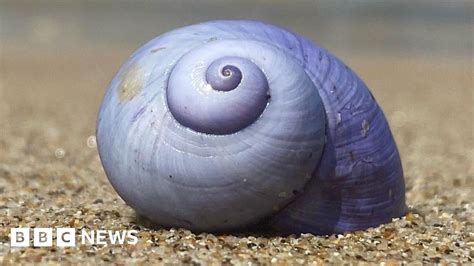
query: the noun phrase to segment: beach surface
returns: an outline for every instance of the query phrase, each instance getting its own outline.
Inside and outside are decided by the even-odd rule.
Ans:
[[[471,264],[474,259],[474,185],[473,88],[472,41],[468,25],[464,20],[438,24],[434,33],[431,24],[422,21],[411,28],[403,28],[408,32],[397,49],[385,44],[384,40],[391,37],[384,29],[402,27],[389,21],[386,27],[370,29],[368,48],[363,46],[363,38],[355,35],[351,40],[340,37],[318,39],[318,33],[302,20],[289,25],[277,15],[263,15],[262,19],[285,25],[303,33],[312,32],[309,37],[323,44],[359,74],[371,90],[388,119],[402,158],[406,182],[406,193],[409,212],[406,216],[375,228],[340,235],[316,236],[309,234],[282,236],[269,232],[245,232],[221,234],[194,233],[180,228],[165,229],[155,228],[141,218],[120,199],[107,180],[98,156],[95,138],[95,119],[100,102],[110,79],[132,51],[154,35],[173,28],[212,17],[204,13],[182,22],[168,21],[155,29],[150,26],[141,34],[132,26],[122,28],[124,34],[130,31],[134,38],[127,38],[114,31],[108,39],[106,29],[121,28],[113,23],[121,13],[114,9],[103,17],[88,6],[64,6],[60,8],[54,3],[33,12],[27,7],[7,1],[0,5],[0,102],[0,261],[7,265],[16,265],[20,262],[43,263],[51,262],[144,264],[155,263],[273,263],[282,265],[286,263],[307,264],[354,262],[384,263],[394,265],[404,262]],[[68,248],[10,248],[10,229],[16,227],[73,227],[77,229],[138,230],[138,245],[79,245]],[[355,27],[359,32],[370,24],[358,20]],[[458,38],[454,40],[437,39],[439,34]],[[330,26],[319,25],[322,36],[332,36],[323,30]],[[95,29],[86,22],[93,19],[99,26]],[[126,23],[132,23],[134,17],[125,17]],[[263,12],[258,10],[251,14],[255,17]],[[341,38],[354,44],[340,43]],[[432,40],[434,46],[426,45]]]

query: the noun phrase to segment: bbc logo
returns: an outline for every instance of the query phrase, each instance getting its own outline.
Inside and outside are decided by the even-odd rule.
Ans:
[[[33,246],[38,247],[53,247],[53,228],[33,228]],[[11,247],[26,247],[30,246],[30,228],[11,228],[10,240]],[[76,245],[75,228],[56,228],[56,245],[59,247],[72,247]]]
[[[72,247],[76,245],[76,228],[35,228],[32,230],[29,228],[11,228],[10,239],[10,243],[11,247],[30,247],[31,231],[33,232],[32,238],[34,247],[53,247],[53,232],[55,232],[56,239],[55,244],[59,247]],[[87,230],[83,229],[78,232],[78,238],[80,238],[80,244],[85,245],[107,245],[109,244],[114,245],[118,244],[120,245],[129,244],[134,245],[138,243],[138,230],[121,230],[117,231],[111,230]]]

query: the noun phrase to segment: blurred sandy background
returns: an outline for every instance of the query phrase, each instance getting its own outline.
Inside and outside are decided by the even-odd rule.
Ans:
[[[474,258],[473,178],[474,174],[473,127],[473,3],[469,1],[440,0],[394,1],[287,1],[243,1],[239,4],[222,1],[17,1],[0,1],[0,261],[88,261],[151,262],[284,262],[288,260],[295,262],[381,261],[468,262]],[[374,230],[337,238],[306,236],[292,236],[284,238],[274,236],[254,237],[250,234],[230,236],[196,235],[184,230],[152,230],[138,221],[131,210],[118,197],[108,184],[98,158],[94,139],[96,113],[107,84],[115,72],[133,50],[156,35],[177,27],[217,18],[248,18],[264,20],[299,32],[327,48],[354,69],[368,85],[385,112],[400,150],[407,183],[407,201],[412,210],[411,216]],[[93,248],[83,247],[67,250],[29,249],[9,250],[9,228],[18,226],[66,226],[113,229],[138,227],[142,233],[139,247]],[[190,245],[185,241],[205,241],[208,246]],[[293,248],[299,242],[311,243],[300,249]],[[385,237],[388,229],[396,233],[392,238]],[[336,248],[342,244],[349,248]]]

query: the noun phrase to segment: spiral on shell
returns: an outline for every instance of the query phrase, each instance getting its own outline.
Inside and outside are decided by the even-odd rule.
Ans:
[[[234,21],[212,21],[182,28],[161,35],[147,43],[133,54],[113,78],[101,105],[97,125],[97,138],[100,157],[110,182],[124,200],[139,213],[164,226],[178,226],[200,231],[219,231],[239,229],[261,223],[288,232],[332,233],[361,229],[380,224],[403,214],[405,208],[403,175],[399,155],[383,113],[363,82],[346,66],[328,52],[301,36],[278,27],[260,22],[238,20]]]

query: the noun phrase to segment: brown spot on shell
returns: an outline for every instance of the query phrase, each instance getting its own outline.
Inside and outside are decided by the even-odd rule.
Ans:
[[[157,47],[159,48],[155,48],[151,50],[150,49],[150,53],[155,53],[162,50],[166,49],[166,47]]]
[[[137,63],[133,63],[126,69],[121,73],[120,82],[117,88],[118,95],[121,102],[127,102],[134,98],[143,88],[143,75],[141,69]]]

